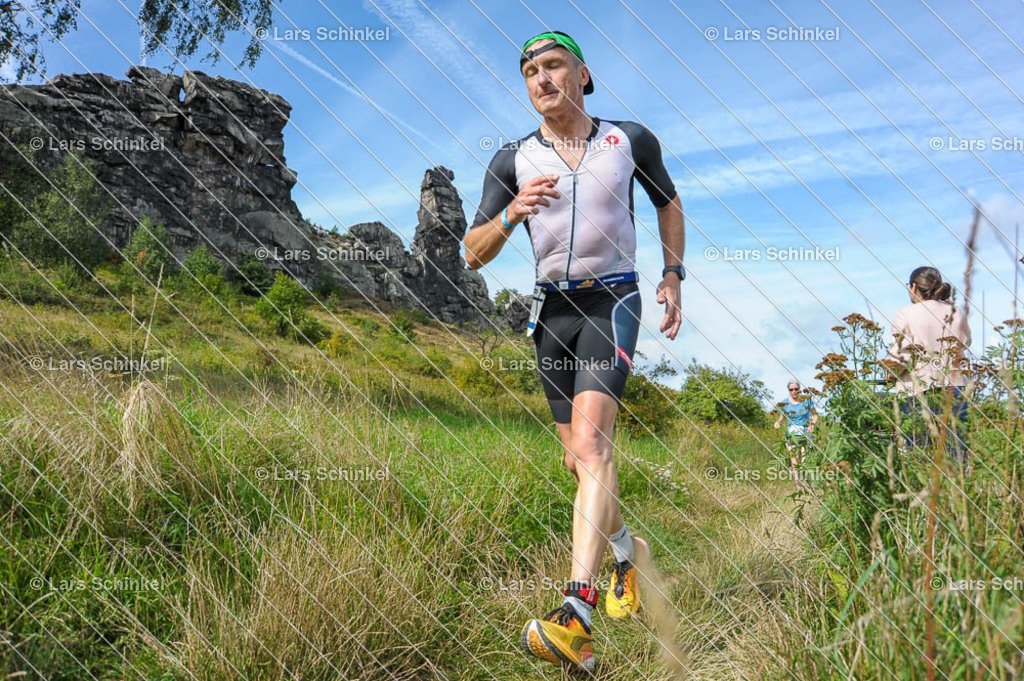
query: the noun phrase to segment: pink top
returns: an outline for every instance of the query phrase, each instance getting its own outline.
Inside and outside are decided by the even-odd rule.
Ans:
[[[928,300],[905,306],[897,312],[893,319],[894,342],[889,351],[889,358],[909,368],[913,358],[907,346],[916,344],[925,348],[925,354],[917,359],[912,372],[907,368],[897,378],[896,388],[898,392],[914,392],[914,377],[918,378],[925,388],[940,386],[964,386],[964,375],[958,370],[963,353],[958,353],[955,358],[949,356],[950,342],[939,342],[940,338],[955,337],[967,348],[971,342],[970,329],[960,309],[954,309],[950,302]],[[903,334],[902,341],[896,334]]]

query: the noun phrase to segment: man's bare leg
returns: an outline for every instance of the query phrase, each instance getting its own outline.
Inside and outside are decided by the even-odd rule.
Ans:
[[[612,396],[596,391],[584,391],[575,396],[572,423],[558,426],[565,446],[566,442],[565,431],[569,434],[566,462],[576,477],[578,484],[574,507],[573,538],[573,562],[570,580],[595,583],[602,559],[608,545],[608,536],[618,531],[624,525],[618,498],[617,474],[612,449],[612,434],[619,404]]]

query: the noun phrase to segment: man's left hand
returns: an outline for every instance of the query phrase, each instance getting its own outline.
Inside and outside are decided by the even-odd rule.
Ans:
[[[670,272],[663,279],[658,288],[657,302],[666,306],[663,320],[660,326],[660,331],[665,333],[668,339],[675,340],[682,322],[681,307],[681,301],[680,280],[678,276]]]

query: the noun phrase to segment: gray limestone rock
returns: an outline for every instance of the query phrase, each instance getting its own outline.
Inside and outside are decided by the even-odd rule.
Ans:
[[[112,210],[101,230],[117,249],[125,247],[142,214],[168,226],[177,258],[204,243],[228,261],[252,250],[266,254],[272,268],[283,269],[311,289],[326,279],[374,298],[424,310],[449,323],[471,321],[494,312],[481,274],[466,269],[461,241],[467,227],[461,200],[452,184],[453,172],[440,166],[427,171],[421,187],[421,203],[414,239],[407,250],[399,236],[379,222],[353,225],[345,235],[333,235],[310,226],[290,196],[298,175],[285,164],[283,131],[292,107],[280,96],[243,83],[190,70],[181,76],[133,65],[122,80],[101,74],[59,75],[42,85],[10,86],[0,90],[0,130],[11,142],[37,147],[40,166],[52,167],[71,149],[91,160],[98,180],[112,198]],[[16,152],[0,139],[0,157]],[[348,254],[342,258],[321,258],[320,252]]]

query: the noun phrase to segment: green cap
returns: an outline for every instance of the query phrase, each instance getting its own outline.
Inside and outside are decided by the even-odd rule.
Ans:
[[[548,31],[533,37],[525,42],[521,50],[520,65],[521,71],[523,63],[554,47],[561,46],[573,53],[581,62],[585,63],[581,48],[568,34],[560,31]],[[539,40],[552,39],[553,43],[532,51],[528,51],[529,47]],[[591,94],[595,90],[592,75],[584,87],[584,94]]]

